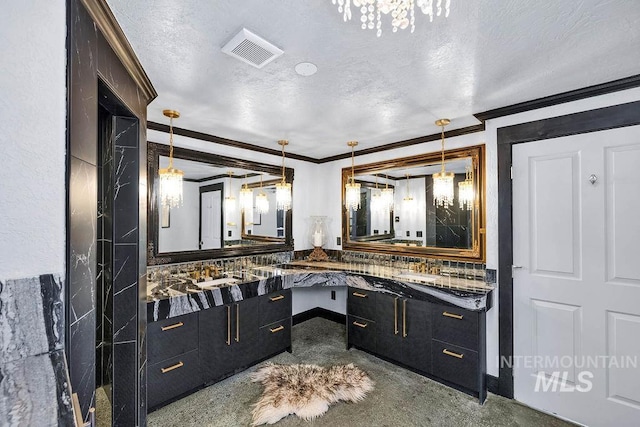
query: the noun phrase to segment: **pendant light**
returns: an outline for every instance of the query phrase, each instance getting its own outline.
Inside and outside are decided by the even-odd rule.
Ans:
[[[394,210],[394,190],[393,188],[389,188],[388,179],[388,175],[385,175],[386,179],[386,188],[382,189],[381,193],[383,204],[389,212],[393,212]]]
[[[291,191],[291,183],[286,183],[285,172],[285,146],[290,143],[286,140],[279,140],[278,144],[282,146],[282,181],[276,184],[276,204],[278,210],[289,210],[291,207],[292,196]]]
[[[260,214],[267,214],[269,211],[269,201],[266,194],[264,193],[263,188],[262,173],[260,176],[260,188],[259,193],[256,197],[255,204],[256,208],[256,212]]]
[[[458,194],[459,208],[461,209],[472,210],[474,200],[473,175],[473,170],[470,164],[465,167],[466,176],[465,180],[458,183]]]
[[[446,172],[445,167],[444,145],[445,141],[444,132],[444,127],[450,123],[450,119],[440,119],[435,122],[436,125],[441,127],[441,149],[442,153],[441,162],[441,171],[433,174],[433,189],[434,205],[443,207],[447,207],[453,205],[454,195],[454,172]]]
[[[409,188],[409,182],[410,174],[406,174],[406,195],[403,199],[403,204],[404,202],[405,206],[412,207],[413,205],[414,199],[411,194]]]
[[[240,191],[239,196],[239,200],[240,208],[242,212],[248,212],[253,210],[253,190],[247,186],[247,174],[245,174],[244,184]]]
[[[224,199],[224,210],[227,215],[231,215],[235,213],[236,205],[236,199],[231,190],[231,180],[234,174],[234,171],[228,171],[229,179],[229,189],[228,194]]]
[[[172,123],[174,118],[180,117],[179,112],[174,110],[163,110],[163,114],[170,119],[170,140],[169,163],[168,167],[159,169],[159,186],[161,202],[162,206],[171,207],[177,207],[182,205],[183,199],[183,182],[184,172],[173,167],[173,130]]]
[[[358,141],[350,141],[346,143],[352,150],[352,173],[350,178],[350,182],[347,180],[345,187],[345,207],[349,210],[358,210],[360,207],[360,189],[361,185],[359,183],[355,183],[354,162],[354,147],[358,145]]]
[[[371,190],[371,198],[370,211],[374,212],[375,211],[381,211],[385,209],[384,202],[381,191],[378,187],[378,176],[376,173],[375,178],[375,188]]]

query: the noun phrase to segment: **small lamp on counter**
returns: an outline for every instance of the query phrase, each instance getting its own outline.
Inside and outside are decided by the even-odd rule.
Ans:
[[[323,251],[322,247],[326,244],[328,233],[327,226],[328,218],[325,216],[310,216],[310,222],[309,239],[314,248],[311,254],[309,255],[308,260],[313,261],[328,261],[329,259],[328,255]]]

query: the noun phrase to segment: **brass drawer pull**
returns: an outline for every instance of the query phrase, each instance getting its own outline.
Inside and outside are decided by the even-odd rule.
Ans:
[[[354,320],[353,325],[357,326],[361,328],[366,328],[368,324],[365,323],[365,324],[357,322],[356,320],[355,322]]]
[[[227,309],[227,339],[225,342],[227,346],[230,346],[231,342],[231,308],[228,304]]]
[[[446,311],[445,310],[442,314],[443,316],[453,318],[460,320],[464,319],[463,318],[463,315],[461,315],[450,313]]]
[[[273,302],[284,299],[286,297],[283,295],[279,295],[275,297],[271,297],[268,299]]]
[[[366,294],[361,293],[357,292],[353,292],[353,296],[359,297],[362,298],[367,298],[368,295]]]
[[[450,356],[455,357],[459,359],[461,359],[463,358],[463,354],[456,353],[448,350],[447,349],[443,349],[443,353]]]
[[[184,324],[183,322],[179,322],[174,324],[162,327],[161,330],[164,331],[170,330],[184,326]]]
[[[397,296],[394,300],[394,335],[397,335],[399,331],[398,328],[398,323],[397,308],[397,304],[398,298]]]
[[[165,368],[161,368],[162,375],[173,370],[180,368],[184,366],[184,363],[181,361],[176,364]]]
[[[281,325],[277,327],[272,329],[273,328],[270,328],[270,332],[273,333],[280,332],[278,331],[284,330],[284,326],[282,325]]]
[[[406,300],[403,300],[403,338],[406,337],[407,337],[406,326]]]
[[[236,335],[235,340],[236,342],[240,342],[240,333],[239,335],[240,327],[240,323],[239,306],[240,305],[236,304]]]

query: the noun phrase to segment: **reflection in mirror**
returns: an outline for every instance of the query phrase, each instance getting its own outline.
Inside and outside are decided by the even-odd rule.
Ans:
[[[184,172],[183,191],[183,205],[176,207],[158,209],[161,205],[157,184],[158,168],[167,167],[169,159],[166,146],[150,143],[149,168],[150,193],[149,206],[149,253],[150,263],[176,262],[252,253],[257,251],[284,250],[290,243],[290,211],[276,211],[275,192],[275,183],[281,179],[280,167],[233,159],[179,148],[175,149],[173,165]],[[260,196],[264,196],[269,208],[260,203]],[[292,170],[288,169],[289,179],[293,178]],[[262,190],[260,184],[263,180]]]
[[[481,167],[483,160],[483,146],[445,152],[446,171],[454,173],[454,203],[441,205],[434,202],[433,187],[433,174],[441,171],[440,153],[359,166],[355,167],[355,180],[361,184],[361,205],[359,210],[344,209],[343,231],[346,249],[389,251],[463,259],[467,258],[480,259],[484,256],[483,215],[483,172]],[[383,199],[382,190],[388,187],[393,189],[393,202],[390,207]],[[343,171],[343,181],[350,173],[346,167]]]

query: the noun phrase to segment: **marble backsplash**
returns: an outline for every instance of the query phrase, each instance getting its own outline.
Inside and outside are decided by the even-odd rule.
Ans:
[[[70,384],[64,349],[64,283],[60,276],[50,274],[37,277],[0,282],[0,425],[7,426],[37,425],[46,426],[73,425],[73,412],[71,403]]]

